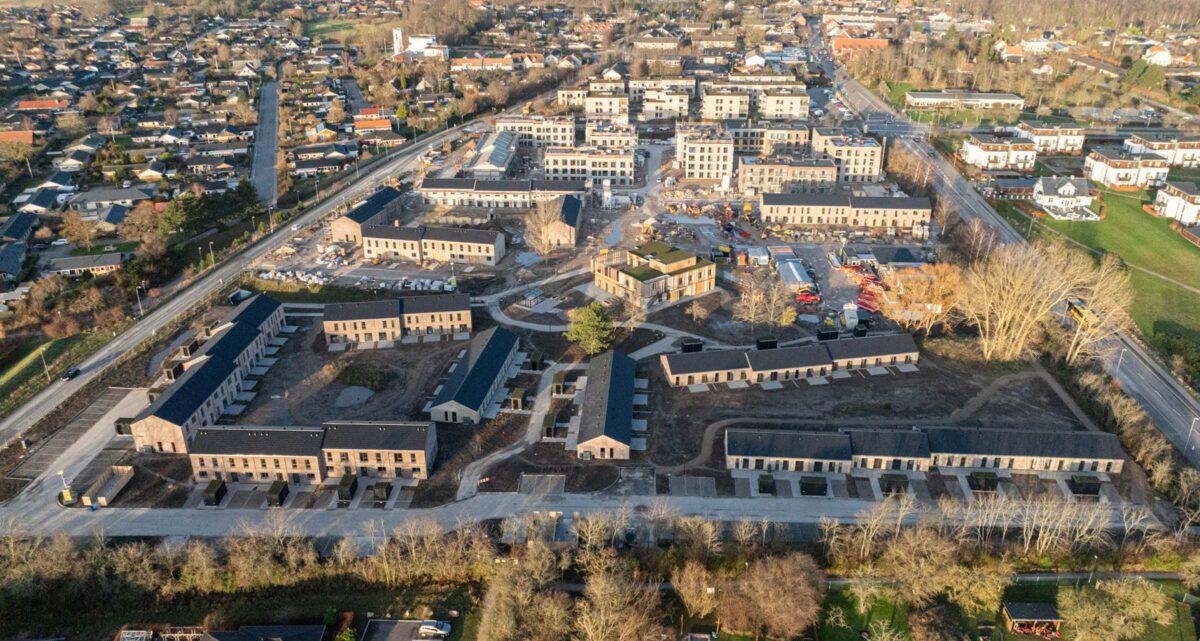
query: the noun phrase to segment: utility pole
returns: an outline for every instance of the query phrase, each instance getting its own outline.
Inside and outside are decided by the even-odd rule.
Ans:
[[[44,354],[46,347],[43,347],[39,352],[40,359],[43,365],[45,375],[48,383],[52,380],[51,379],[48,369],[48,366],[45,359]]]

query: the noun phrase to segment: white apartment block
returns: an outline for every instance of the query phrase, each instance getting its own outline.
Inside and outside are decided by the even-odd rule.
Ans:
[[[779,121],[761,120],[756,122],[746,122],[727,124],[727,128],[734,140],[736,154],[741,155],[768,156],[779,154],[786,155],[796,155],[808,152],[811,131],[803,121]]]
[[[883,179],[883,148],[879,141],[872,137],[866,136],[857,131],[838,128],[813,128],[811,142],[812,151],[816,155],[831,158],[838,164],[838,182],[850,183],[875,182]]]
[[[636,148],[638,141],[638,136],[636,127],[632,125],[605,120],[600,121],[588,121],[585,126],[585,145],[618,149],[629,149]]]
[[[784,157],[786,156],[762,158],[754,156],[741,157],[738,168],[738,191],[747,196],[766,193],[822,193],[831,192],[837,187],[837,165],[829,158],[812,159]]]
[[[777,120],[806,120],[809,113],[810,100],[806,90],[782,89],[773,89],[766,91],[759,99],[758,114],[762,119]]]
[[[589,93],[584,97],[584,112],[588,118],[629,118],[629,100],[627,95],[623,93]]]
[[[701,112],[701,117],[705,120],[717,121],[746,119],[750,117],[751,107],[750,94],[732,89],[722,89],[708,92],[702,97]]]
[[[613,186],[630,186],[634,179],[634,155],[633,148],[615,149],[585,146],[576,148],[568,147],[550,147],[545,150],[544,161],[547,180],[590,180],[594,186],[608,179]]]
[[[1185,226],[1193,226],[1200,223],[1200,188],[1197,184],[1170,181],[1166,183],[1156,194],[1155,207],[1160,215],[1173,219]]]
[[[1196,135],[1163,134],[1133,134],[1124,143],[1123,147],[1126,152],[1133,154],[1156,154],[1166,159],[1169,166],[1187,168],[1200,167],[1200,136]]]
[[[1074,155],[1082,153],[1084,141],[1084,128],[1073,125],[1051,124],[1034,121],[1021,121],[1017,126],[1015,131],[1016,135],[1033,141],[1038,154],[1070,154]]]
[[[681,92],[688,94],[689,98],[697,96],[697,81],[694,77],[669,76],[663,77],[628,79],[628,95],[632,101],[641,101],[645,99],[650,91],[663,91],[672,93]]]
[[[961,143],[960,156],[964,162],[984,170],[1001,170],[1030,171],[1034,169],[1037,153],[1034,142],[1026,138],[1014,137],[1001,137],[989,134],[972,134]]]
[[[1085,158],[1083,172],[1085,178],[1110,188],[1134,189],[1152,187],[1159,187],[1165,184],[1169,171],[1167,159],[1154,153],[1132,154],[1116,147],[1096,147]]]
[[[681,124],[676,127],[676,164],[683,170],[685,179],[708,180],[732,180],[736,162],[734,143],[732,136],[727,131],[711,125]]]
[[[586,89],[580,88],[573,88],[569,89],[561,88],[556,91],[556,105],[561,107],[572,108],[584,108],[586,99],[588,93]]]
[[[512,132],[517,134],[519,146],[524,147],[543,148],[549,146],[568,146],[574,144],[575,130],[575,123],[573,118],[569,117],[515,116],[503,116],[496,119],[495,128],[497,132]]]
[[[642,102],[641,121],[686,119],[689,114],[691,95],[685,91],[652,89],[645,93]]]

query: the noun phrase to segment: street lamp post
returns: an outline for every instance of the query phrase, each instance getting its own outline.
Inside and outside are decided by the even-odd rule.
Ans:
[[[48,383],[52,380],[51,379],[48,369],[48,366],[45,359],[44,354],[46,348],[44,346],[39,352],[40,359],[43,365],[45,375]]]
[[[141,285],[135,286],[135,297],[136,295],[139,311],[139,316],[144,316],[144,311],[142,303],[140,296]]]
[[[1194,450],[1195,447],[1193,439],[1193,435],[1195,431],[1197,422],[1200,421],[1200,417],[1193,417],[1189,428],[1188,435],[1188,442],[1190,450]]]
[[[213,252],[213,244],[214,244],[211,240],[208,244],[210,256],[210,265],[215,266],[215,258]]]
[[[1123,359],[1123,357],[1127,350],[1126,348],[1122,347],[1120,351],[1118,361],[1115,369],[1119,372]]]

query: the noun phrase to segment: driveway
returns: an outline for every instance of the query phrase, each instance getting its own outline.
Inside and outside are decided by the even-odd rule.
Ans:
[[[258,120],[255,138],[251,180],[259,196],[260,202],[268,207],[274,205],[277,199],[276,159],[278,148],[278,87],[276,82],[270,81],[263,84],[260,94]]]

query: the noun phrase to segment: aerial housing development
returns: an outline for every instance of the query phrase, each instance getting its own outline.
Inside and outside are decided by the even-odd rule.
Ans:
[[[1200,8],[1189,2],[912,2],[908,0],[506,3],[487,0],[124,4],[81,1],[0,6],[0,605],[0,638],[105,641],[640,641],[649,639],[1198,641],[1194,610],[1200,591],[1200,136]]]

